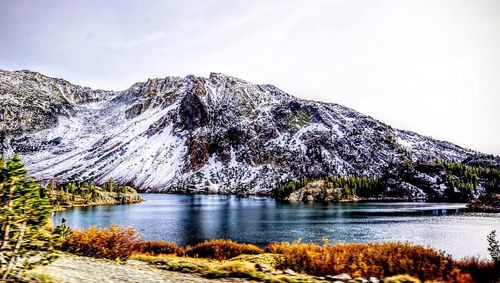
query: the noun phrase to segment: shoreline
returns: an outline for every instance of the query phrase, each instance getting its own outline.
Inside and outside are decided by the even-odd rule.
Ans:
[[[225,196],[239,198],[265,198],[274,199],[278,201],[294,203],[345,203],[368,202],[401,202],[424,203],[459,203],[468,204],[469,202],[454,201],[446,200],[438,199],[440,200],[427,200],[422,198],[416,199],[401,198],[389,197],[373,197],[369,198],[359,197],[356,200],[352,199],[345,199],[330,201],[293,201],[278,197],[274,196],[271,194],[250,194],[228,193],[204,192],[190,193],[175,191],[156,192],[146,191],[139,191],[138,194],[151,195],[157,194],[162,195],[178,195],[195,196],[199,195],[204,196]]]
[[[53,212],[59,212],[64,211],[68,209],[85,207],[104,206],[124,205],[141,203],[147,201],[143,199],[141,201],[129,202],[122,203],[118,202],[114,203],[98,203],[84,204],[80,204],[68,206],[60,206],[54,207]]]
[[[53,205],[53,212],[57,212],[64,211],[71,208],[83,207],[102,206],[108,206],[119,205],[140,203],[146,201],[137,193],[128,193],[120,194],[112,192],[100,192],[101,198],[85,203],[74,202],[69,205]]]

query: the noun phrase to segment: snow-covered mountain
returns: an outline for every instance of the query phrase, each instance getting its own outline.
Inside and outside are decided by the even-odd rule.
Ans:
[[[0,147],[5,154],[19,153],[29,169],[32,176],[40,180],[65,179],[93,180],[99,183],[111,178],[146,191],[188,191],[230,193],[269,193],[278,182],[303,177],[316,177],[328,175],[381,175],[395,165],[435,160],[460,161],[480,153],[449,143],[422,136],[412,132],[395,129],[377,120],[337,104],[303,100],[292,96],[271,85],[258,85],[218,73],[211,73],[208,78],[194,76],[158,78],[135,84],[125,91],[102,91],[74,85],[64,80],[51,78],[32,71],[0,71]]]

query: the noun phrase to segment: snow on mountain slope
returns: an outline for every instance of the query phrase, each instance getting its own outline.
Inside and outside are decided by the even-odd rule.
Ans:
[[[145,191],[215,192],[224,193],[269,193],[278,182],[301,177],[316,177],[334,174],[380,175],[395,165],[407,162],[423,162],[435,159],[453,161],[459,161],[479,153],[445,142],[437,141],[411,132],[394,129],[372,118],[340,105],[304,100],[293,97],[270,85],[256,85],[226,75],[213,73],[207,78],[193,76],[152,79],[118,92],[95,90],[73,85],[63,80],[50,78],[37,73],[26,71],[14,72],[0,71],[0,145],[4,153],[18,152],[30,170],[31,175],[42,180],[56,179],[93,180],[99,183],[111,178],[123,183],[129,183]]]

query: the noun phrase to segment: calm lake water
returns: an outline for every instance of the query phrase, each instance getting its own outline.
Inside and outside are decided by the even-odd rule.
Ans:
[[[321,242],[323,237],[327,237],[330,241],[355,242],[406,241],[434,247],[447,252],[455,257],[474,256],[488,257],[486,236],[493,229],[500,231],[500,214],[464,213],[464,204],[446,203],[374,202],[322,204],[285,203],[268,198],[240,198],[227,196],[209,195],[141,194],[146,201],[138,204],[76,208],[56,213],[53,217],[54,223],[59,224],[64,217],[71,228],[86,228],[93,225],[104,227],[113,223],[124,226],[133,226],[147,239],[158,239],[176,242],[181,245],[193,244],[207,239],[224,238],[261,245],[277,241],[290,241],[301,239],[306,242]]]

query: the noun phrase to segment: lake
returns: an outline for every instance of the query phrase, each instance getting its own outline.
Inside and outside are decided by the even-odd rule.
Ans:
[[[464,211],[465,204],[449,203],[372,202],[317,204],[301,203],[287,203],[268,198],[240,198],[232,196],[208,195],[140,194],[147,201],[137,204],[72,208],[53,215],[54,224],[59,224],[64,217],[69,227],[76,228],[87,228],[93,225],[104,227],[114,223],[123,226],[133,226],[147,239],[158,239],[175,242],[181,245],[193,244],[207,239],[224,238],[261,245],[277,241],[290,241],[301,239],[305,242],[321,242],[325,236],[331,242],[360,242],[409,241],[443,250],[457,258],[465,256],[475,256],[488,257],[486,236],[494,229],[500,231],[500,214],[491,214],[469,213]]]

